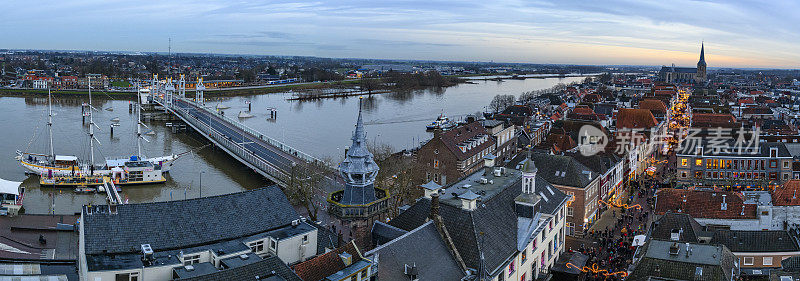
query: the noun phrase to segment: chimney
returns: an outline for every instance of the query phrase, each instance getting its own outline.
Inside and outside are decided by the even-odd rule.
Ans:
[[[722,195],[723,201],[721,204],[721,210],[727,210],[726,196],[728,196],[724,194]]]
[[[439,194],[437,193],[432,193],[431,196],[431,205],[430,210],[429,219],[434,220],[439,216]]]
[[[495,165],[495,156],[491,154],[487,154],[487,155],[483,157],[484,161],[484,165],[485,169],[484,176],[488,176],[492,175],[493,169],[492,169]]]

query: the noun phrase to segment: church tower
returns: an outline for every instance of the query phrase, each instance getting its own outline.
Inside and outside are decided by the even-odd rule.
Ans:
[[[705,61],[704,54],[704,43],[701,43],[701,49],[700,58],[697,64],[697,68],[696,79],[694,79],[698,82],[705,82],[706,80],[706,69],[707,65]]]

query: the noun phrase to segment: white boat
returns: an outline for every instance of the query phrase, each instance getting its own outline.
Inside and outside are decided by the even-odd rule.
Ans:
[[[222,103],[218,103],[218,106],[217,104],[216,109],[226,109],[230,108],[229,106],[221,104]]]
[[[48,88],[48,118],[49,150],[49,154],[23,152],[18,150],[15,159],[26,169],[31,173],[36,174],[67,175],[77,172],[80,173],[82,168],[77,157],[70,155],[56,155],[54,150],[52,129],[53,121],[52,105],[50,91]]]
[[[450,129],[458,125],[454,122],[450,121],[448,117],[447,118],[444,114],[440,114],[438,118],[434,121],[427,125],[426,128],[429,130],[445,130]]]

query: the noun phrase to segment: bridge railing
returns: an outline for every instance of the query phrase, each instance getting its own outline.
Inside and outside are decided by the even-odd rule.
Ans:
[[[220,118],[225,120],[229,123],[252,136],[257,138],[287,153],[305,161],[316,164],[324,164],[324,162],[308,154],[298,150],[292,147],[270,137],[266,136],[242,123],[227,116],[218,114],[219,113],[203,105],[199,104],[189,99],[183,99],[181,100],[191,104],[205,111],[210,114],[213,114]]]
[[[283,171],[279,169],[266,160],[258,156],[238,143],[225,136],[207,124],[197,119],[183,108],[177,107],[172,107],[171,110],[182,117],[182,119],[197,129],[201,133],[206,135],[214,140],[219,145],[230,151],[238,157],[265,173],[281,182],[286,183],[290,180],[290,171]]]

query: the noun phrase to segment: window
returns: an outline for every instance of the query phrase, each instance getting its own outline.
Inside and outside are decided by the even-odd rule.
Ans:
[[[567,207],[566,210],[566,214],[568,217],[572,217],[574,213],[574,211],[573,207]]]
[[[367,276],[367,272],[368,270],[366,269],[360,272],[360,279],[362,280],[366,280]]]
[[[528,250],[527,248],[525,249],[521,252],[521,264],[524,264],[525,263],[527,259],[527,254]]]
[[[193,255],[184,255],[183,258],[183,265],[190,265],[195,264],[200,262],[200,256],[199,254],[195,254]]]
[[[513,259],[509,265],[508,270],[508,274],[510,275],[514,273],[515,271],[515,261],[514,262]]]
[[[702,159],[696,159],[695,165],[698,166],[702,166]]]
[[[307,244],[309,242],[308,239],[308,235],[304,235],[302,239],[302,244]]]
[[[688,175],[686,171],[682,171],[681,174],[681,178],[685,178],[684,179],[688,177]]]
[[[681,165],[683,166],[687,166],[688,164],[688,159],[684,158],[682,159],[681,160]]]
[[[763,257],[762,264],[762,265],[766,266],[768,265],[772,265],[772,257]]]
[[[137,272],[132,272],[130,273],[115,274],[115,281],[138,281],[139,273]]]
[[[273,239],[270,239],[270,243],[269,248],[274,251],[275,249],[276,251],[277,245],[277,241]]]
[[[433,167],[437,169],[439,168],[439,161],[438,159],[434,159],[433,162]]]
[[[754,257],[744,257],[743,260],[743,264],[746,265],[753,265],[754,263]]]
[[[264,250],[264,241],[262,240],[260,241],[252,242],[249,244],[249,248],[255,253],[262,253]]]
[[[770,160],[769,167],[772,168],[777,168],[778,160]]]
[[[789,162],[790,161],[783,161],[783,168],[788,168]]]

